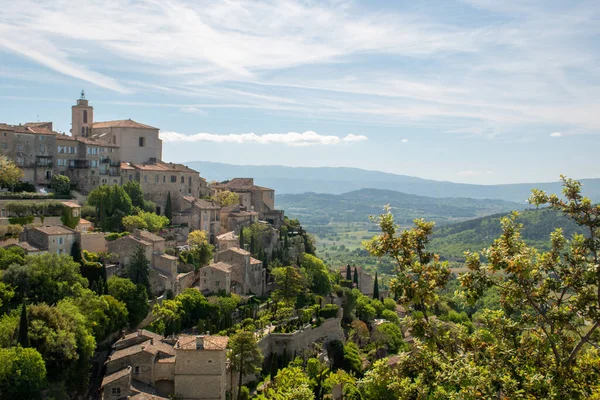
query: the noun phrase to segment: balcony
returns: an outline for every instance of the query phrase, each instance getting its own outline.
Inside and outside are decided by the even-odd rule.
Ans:
[[[72,169],[85,169],[90,168],[89,161],[87,160],[75,160],[75,161],[74,165],[70,165],[69,168]]]
[[[109,173],[110,176],[120,176],[120,173],[117,169],[116,171],[112,170]]]
[[[110,166],[113,167],[120,167],[121,163],[120,161],[116,160],[111,160],[110,162]]]
[[[110,163],[110,159],[107,157],[103,158],[100,158],[100,163],[105,164],[106,164]]]

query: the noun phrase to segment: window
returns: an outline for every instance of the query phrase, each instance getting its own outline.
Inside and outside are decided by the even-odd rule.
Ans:
[[[144,182],[148,182],[148,176],[146,175],[144,175]]]
[[[42,144],[40,147],[40,152],[43,153],[46,151],[46,146]]]
[[[172,175],[171,178],[171,183],[176,183],[177,181],[177,177],[174,175]]]
[[[45,137],[44,136],[40,136],[40,141],[44,141],[45,139]]]
[[[189,176],[188,181],[189,186],[193,185],[192,184],[192,178],[190,177]]]
[[[143,137],[139,137],[139,147],[144,147],[145,145],[145,138]]]
[[[75,152],[75,147],[71,146],[69,148],[69,152],[70,154],[74,154]]]
[[[133,177],[131,176],[133,175],[129,175],[128,178],[128,179],[131,183]]]
[[[140,372],[140,368],[139,366],[135,366],[135,374],[139,374]]]
[[[65,149],[67,148],[64,146],[58,146],[58,153],[65,153],[66,151]]]
[[[60,245],[64,244],[64,240],[63,237],[59,237],[58,240],[58,244]]]
[[[23,144],[18,144],[17,146],[17,150],[20,151],[22,151],[23,146],[21,145]]]
[[[220,281],[216,281],[215,284],[218,288],[220,285]]]
[[[81,129],[81,134],[84,135],[85,135],[85,129],[83,126]]]
[[[87,124],[88,120],[87,110],[83,110],[83,123]]]
[[[89,136],[89,127],[87,127],[85,128],[86,134],[86,136]]]
[[[120,388],[118,387],[113,387],[111,391],[112,395],[120,395]]]
[[[166,183],[166,176],[163,175],[163,183]]]
[[[79,217],[79,209],[75,208],[74,210],[73,208],[73,214],[72,212],[73,217]]]
[[[98,160],[90,160],[90,166],[94,168],[98,166]]]
[[[116,144],[116,135],[113,135],[113,144]]]
[[[68,160],[68,163],[69,167],[74,167],[75,165],[75,160]]]
[[[155,183],[158,183],[159,181],[159,176],[157,175],[155,175]]]

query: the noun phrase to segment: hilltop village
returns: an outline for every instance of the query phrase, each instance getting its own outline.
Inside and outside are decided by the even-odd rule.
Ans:
[[[12,182],[3,179],[4,188],[0,194],[2,258],[7,258],[2,280],[16,290],[8,302],[22,306],[31,326],[39,318],[38,302],[49,308],[64,301],[61,293],[50,299],[41,292],[37,298],[13,281],[12,263],[26,265],[33,260],[53,264],[49,268],[74,268],[80,273],[78,296],[123,303],[126,317],[106,304],[98,309],[80,303],[79,312],[91,322],[91,334],[96,344],[95,351],[74,350],[79,360],[90,364],[89,373],[62,359],[64,371],[52,371],[51,351],[44,338],[36,338],[46,365],[49,388],[59,384],[65,392],[106,399],[137,398],[236,399],[240,390],[256,389],[266,370],[272,376],[299,356],[325,361],[330,346],[343,355],[345,338],[341,320],[355,305],[344,308],[343,288],[357,291],[350,296],[354,304],[359,296],[377,301],[379,310],[371,318],[381,317],[386,291],[378,289],[373,277],[360,267],[342,266],[339,273],[332,272],[314,254],[314,243],[297,220],[291,220],[275,207],[275,190],[255,185],[253,178],[235,178],[221,182],[210,182],[198,172],[182,164],[163,161],[159,129],[130,119],[98,122],[94,118],[94,109],[83,93],[71,110],[71,135],[53,131],[53,122],[30,122],[17,125],[0,124],[0,144],[6,171],[19,171]],[[229,337],[239,331],[250,332],[259,352],[251,368],[237,365]],[[394,301],[387,303],[388,319],[397,320],[398,310]],[[68,382],[76,376],[90,387],[78,387]],[[64,271],[50,279],[62,280]],[[71,287],[73,282],[60,282]]]

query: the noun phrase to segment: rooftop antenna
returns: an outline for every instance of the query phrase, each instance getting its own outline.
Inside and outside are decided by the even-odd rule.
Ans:
[[[85,99],[85,93],[83,89],[82,88],[80,99]]]

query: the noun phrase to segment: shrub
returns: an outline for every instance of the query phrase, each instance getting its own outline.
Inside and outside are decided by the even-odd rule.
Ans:
[[[326,319],[330,318],[334,318],[337,316],[339,308],[337,305],[333,304],[327,304],[323,306],[319,312],[319,316]]]
[[[1,226],[0,227],[0,239],[18,238],[20,234],[23,230],[22,226],[18,224],[13,224],[15,225]]]
[[[108,241],[113,241],[119,238],[126,236],[130,234],[130,233],[126,231],[124,232],[119,233],[117,232],[111,233],[105,236],[105,240]]]
[[[61,195],[66,195],[70,194],[70,180],[67,176],[63,175],[53,175],[51,179],[50,186],[55,192],[56,194]]]
[[[34,216],[33,216],[29,215],[31,216],[19,217],[10,217],[9,219],[9,223],[12,224],[25,225],[30,224],[33,222],[34,218]]]

